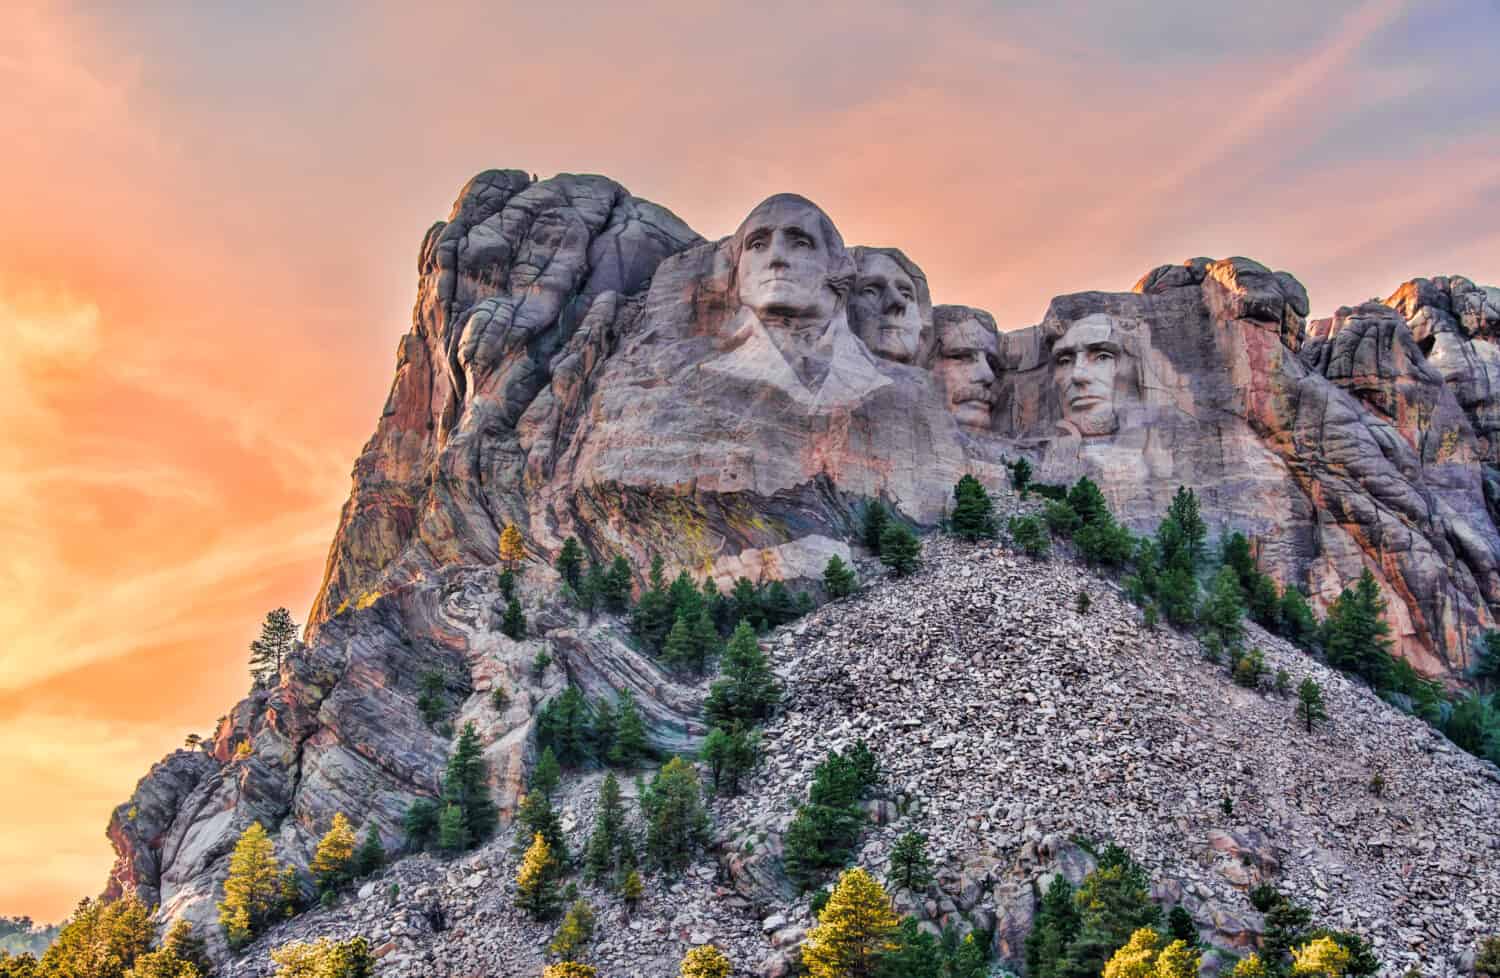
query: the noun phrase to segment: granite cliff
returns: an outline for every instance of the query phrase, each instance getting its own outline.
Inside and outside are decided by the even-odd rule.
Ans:
[[[1295,278],[1244,258],[1196,259],[1151,270],[1128,292],[1060,295],[1035,325],[997,324],[983,309],[933,303],[930,281],[899,249],[846,246],[832,220],[807,199],[783,194],[759,204],[730,238],[707,242],[669,212],[603,177],[490,171],[474,178],[420,246],[413,328],[400,342],[392,391],[356,466],[305,640],[272,686],[255,690],[221,723],[209,752],[177,752],[156,766],[109,823],[118,857],[109,890],[134,887],[172,916],[209,924],[234,840],[253,819],[275,828],[279,853],[304,867],[334,811],[356,812],[398,849],[401,814],[413,798],[433,794],[449,742],[421,717],[420,675],[438,671],[456,719],[479,725],[501,813],[512,811],[527,774],[536,709],[571,683],[590,695],[630,689],[644,708],[653,741],[663,751],[692,749],[704,731],[698,716],[703,690],[667,673],[612,620],[592,625],[557,601],[552,559],[570,535],[596,556],[628,555],[639,573],[655,555],[699,578],[816,580],[829,556],[860,557],[854,528],[864,502],[879,497],[916,527],[938,526],[961,474],[1001,490],[1005,461],[1027,457],[1050,483],[1090,475],[1133,529],[1153,527],[1180,484],[1195,489],[1212,530],[1249,534],[1264,570],[1324,606],[1366,568],[1385,592],[1399,652],[1428,675],[1456,682],[1500,605],[1500,411],[1493,403],[1500,293],[1457,277],[1408,281],[1391,296],[1309,323],[1309,297]],[[498,536],[506,523],[520,526],[532,559],[519,587],[536,637],[517,643],[499,633]]]

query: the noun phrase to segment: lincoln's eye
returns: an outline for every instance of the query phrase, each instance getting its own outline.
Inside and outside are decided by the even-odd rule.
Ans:
[[[879,290],[875,285],[867,285],[862,288],[862,294],[869,296],[878,296]]]

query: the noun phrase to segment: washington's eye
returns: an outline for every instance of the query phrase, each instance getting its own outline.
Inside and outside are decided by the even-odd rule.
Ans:
[[[764,238],[758,238],[751,241],[748,246],[752,251],[760,251],[765,249],[766,243]]]
[[[1107,351],[1100,351],[1095,354],[1095,360],[1106,361],[1114,360],[1114,354]]]

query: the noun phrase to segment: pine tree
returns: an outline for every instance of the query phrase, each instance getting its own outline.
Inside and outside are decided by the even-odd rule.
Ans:
[[[547,965],[543,970],[541,978],[597,978],[597,971],[593,966],[571,961],[564,961]]]
[[[1308,733],[1311,733],[1315,724],[1326,719],[1327,715],[1320,685],[1309,676],[1298,685],[1298,703],[1296,709],[1298,718],[1305,721]]]
[[[457,806],[461,812],[464,828],[463,834],[449,833],[449,841],[464,838],[464,847],[479,843],[488,838],[495,826],[499,814],[489,791],[487,766],[475,724],[471,721],[466,723],[450,756],[443,781],[443,799],[446,806]],[[443,841],[443,818],[448,817],[446,811],[439,816],[439,845],[450,851],[458,851]]]
[[[1190,949],[1185,941],[1177,940],[1163,945],[1163,939],[1153,928],[1143,927],[1133,932],[1126,943],[1112,954],[1103,971],[1103,978],[1196,978],[1201,955]]]
[[[767,627],[758,591],[749,579],[742,576],[736,580],[730,599],[733,609],[733,616],[735,623],[748,622],[756,632],[764,631]]]
[[[1480,684],[1481,689],[1493,690],[1500,681],[1500,631],[1489,629],[1475,643],[1475,652],[1469,674]]]
[[[319,842],[310,868],[321,892],[334,892],[351,879],[355,847],[355,836],[351,825],[341,811],[334,815],[330,828]]]
[[[890,908],[890,898],[883,888],[862,869],[856,868],[847,871],[841,876],[819,918],[818,923],[809,933],[802,949],[803,964],[812,978],[875,978],[882,957],[898,946],[891,940],[900,922]]]
[[[1082,527],[1083,523],[1077,512],[1064,499],[1048,501],[1043,511],[1043,518],[1051,535],[1064,539],[1069,539]]]
[[[1081,925],[1074,899],[1074,888],[1061,873],[1055,875],[1044,894],[1031,932],[1025,940],[1026,975],[1030,978],[1057,978],[1061,975],[1067,952]]]
[[[669,872],[678,872],[691,862],[698,849],[707,841],[708,819],[702,804],[700,784],[696,770],[679,757],[673,757],[659,771],[642,797],[641,804],[646,823],[646,852],[653,864]]]
[[[705,714],[711,724],[726,726],[737,720],[754,721],[767,716],[780,698],[780,691],[769,664],[750,625],[742,620],[726,647],[721,668],[721,678],[712,685],[704,706]]]
[[[1182,940],[1190,944],[1195,944],[1199,939],[1197,928],[1192,917],[1184,907],[1179,904],[1172,909],[1168,916],[1168,928],[1169,936],[1176,940]]]
[[[259,822],[253,822],[242,834],[236,844],[230,859],[229,874],[224,883],[224,901],[218,905],[219,920],[231,949],[237,950],[249,942],[276,918],[283,908],[281,866],[275,857],[273,843]]]
[[[406,836],[406,847],[414,851],[422,851],[433,845],[437,838],[439,811],[434,801],[426,798],[419,798],[412,802],[404,817],[403,826]]]
[[[733,965],[720,949],[711,943],[689,949],[680,965],[679,978],[733,978]]]
[[[933,877],[926,849],[928,839],[926,835],[915,831],[909,831],[898,838],[891,852],[890,882],[894,887],[914,893],[923,891],[931,884]]]
[[[693,620],[690,635],[693,651],[692,671],[700,676],[707,667],[707,663],[719,655],[722,648],[722,642],[710,611],[707,607],[701,607]]]
[[[591,560],[587,571],[578,590],[579,605],[588,614],[591,621],[595,612],[605,604],[609,585],[607,574],[603,567],[596,561]]]
[[[1276,583],[1270,576],[1256,572],[1246,596],[1246,601],[1249,613],[1253,620],[1268,630],[1279,632],[1282,627],[1282,595]]]
[[[535,792],[539,792],[551,800],[561,780],[561,767],[552,748],[549,746],[544,749],[533,770],[528,789]]]
[[[1068,490],[1067,503],[1078,516],[1082,527],[1097,525],[1108,519],[1112,519],[1107,502],[1097,484],[1086,477],[1082,477]]]
[[[620,862],[619,851],[626,842],[624,835],[625,815],[619,782],[611,771],[606,776],[599,791],[595,825],[585,851],[585,873],[588,880],[596,883],[606,878],[617,869]]]
[[[588,703],[576,687],[570,686],[543,706],[537,717],[537,743],[543,747],[552,747],[559,762],[566,768],[578,767],[590,759],[594,738],[590,723]]]
[[[1079,917],[1079,929],[1068,950],[1063,973],[1076,978],[1100,974],[1113,952],[1126,943],[1134,932],[1143,927],[1156,927],[1162,911],[1150,900],[1148,879],[1144,870],[1117,846],[1109,846],[1101,855],[1098,868],[1087,876],[1073,896]]]
[[[559,865],[567,864],[569,856],[560,818],[552,807],[550,800],[541,792],[531,791],[519,799],[515,820],[516,826],[515,849],[520,852],[536,835],[541,835],[547,842],[551,859]]]
[[[894,948],[885,952],[881,957],[879,974],[881,978],[933,978],[943,975],[945,964],[943,953],[936,939],[931,934],[921,930],[916,919],[906,915],[901,920],[896,932],[892,937]]]
[[[258,685],[268,683],[278,676],[283,662],[291,653],[296,645],[297,627],[286,607],[280,607],[268,613],[263,621],[260,636],[250,643],[250,670],[253,678]]]
[[[762,614],[769,627],[773,628],[795,620],[800,614],[799,609],[783,581],[774,579],[767,587],[762,605]]]
[[[519,566],[527,558],[526,549],[524,540],[520,531],[514,523],[507,523],[500,536],[498,549],[500,561],[506,564],[508,570],[515,572]]]
[[[544,919],[554,911],[558,898],[556,879],[557,868],[548,844],[541,834],[537,832],[523,858],[516,880],[517,895],[516,905],[537,920]]]
[[[825,567],[823,577],[825,589],[830,597],[834,600],[847,597],[857,589],[857,580],[854,571],[836,554],[831,556]]]
[[[686,618],[679,614],[667,635],[661,658],[666,665],[682,671],[696,670],[699,665],[697,647],[693,640],[692,628]]]
[[[442,850],[451,854],[455,854],[468,848],[471,842],[469,830],[465,820],[463,808],[456,804],[448,804],[442,810],[439,816],[438,847]]]
[[[1163,563],[1168,566],[1183,566],[1190,571],[1194,571],[1202,563],[1207,536],[1207,527],[1201,517],[1198,501],[1193,490],[1180,486],[1170,504],[1165,522],[1170,522],[1177,529],[1174,538],[1176,545],[1170,554],[1163,546]]]
[[[1024,499],[1030,485],[1033,472],[1032,467],[1028,460],[1024,458],[1020,458],[1010,466],[1011,472],[1011,483],[1013,488],[1022,494]]]
[[[523,641],[527,635],[528,622],[518,599],[513,597],[508,604],[501,625],[501,632],[514,641]]]
[[[686,570],[682,570],[672,582],[667,592],[671,613],[675,619],[679,617],[687,619],[690,623],[694,621],[703,607],[703,597],[698,587]]]
[[[379,870],[385,862],[385,852],[378,829],[372,822],[367,825],[366,834],[354,858],[354,871],[357,878],[371,875]]]
[[[618,701],[617,732],[607,756],[609,763],[626,767],[633,766],[650,755],[650,747],[643,718],[630,690],[623,690]]]
[[[632,569],[626,557],[622,555],[616,555],[606,576],[606,587],[604,593],[604,604],[613,613],[622,614],[628,610],[632,591]]]
[[[903,523],[892,521],[883,532],[881,539],[880,558],[893,572],[898,578],[907,576],[915,571],[919,563],[921,551],[920,543],[914,533]]]
[[[1208,635],[1215,636],[1223,648],[1234,648],[1243,637],[1243,607],[1240,585],[1233,569],[1225,565],[1216,575],[1208,596],[1199,611],[1199,620]]]
[[[665,587],[662,558],[658,555],[653,560],[649,577],[650,587],[643,592],[632,615],[631,628],[648,649],[658,653],[662,651],[667,635],[673,624],[671,601]]]
[[[874,554],[880,555],[882,551],[882,540],[889,521],[889,514],[883,503],[878,500],[873,500],[865,505],[862,529],[862,539],[866,547]]]
[[[1012,539],[1013,544],[1033,559],[1040,559],[1046,556],[1050,549],[1050,540],[1041,523],[1035,516],[1011,517],[1007,525],[1007,530]]]
[[[727,729],[715,726],[706,738],[701,752],[703,760],[709,765],[713,780],[715,792],[731,797],[739,793],[739,783],[742,776],[756,765],[759,754],[759,734],[755,731],[746,729],[743,724],[735,722]]]
[[[983,539],[993,539],[997,533],[992,501],[982,485],[971,475],[965,473],[954,487],[955,506],[950,518],[950,524],[953,534],[971,542]]]
[[[576,539],[571,536],[566,538],[556,560],[556,568],[563,580],[576,591],[581,588],[583,581],[582,567],[583,559],[583,552]]]
[[[271,957],[277,968],[274,978],[370,978],[374,975],[375,959],[366,940],[360,936],[338,942],[323,937],[314,942],[293,942],[272,950]]]
[[[9,958],[0,952],[0,970],[9,967],[22,978],[126,978],[127,970],[149,953],[153,930],[150,919],[151,909],[131,892],[114,901],[83,899],[37,961],[28,954]],[[189,978],[178,974],[172,978]]]
[[[548,945],[548,949],[551,954],[570,961],[593,936],[595,924],[595,915],[592,905],[586,900],[581,898],[573,901],[557,933]]]
[[[1323,627],[1323,645],[1329,665],[1364,677],[1378,692],[1390,688],[1392,677],[1392,658],[1390,654],[1389,625],[1381,618],[1386,608],[1377,583],[1367,567],[1353,589],[1344,589],[1329,608]]]
[[[638,870],[631,869],[626,874],[621,884],[621,897],[632,910],[644,896],[644,885]]]

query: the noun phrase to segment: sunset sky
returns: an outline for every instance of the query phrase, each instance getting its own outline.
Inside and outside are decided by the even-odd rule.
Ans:
[[[824,205],[851,244],[898,245],[927,270],[935,300],[987,307],[1005,329],[1037,322],[1055,293],[1127,288],[1149,267],[1198,255],[1244,254],[1294,274],[1309,288],[1315,315],[1391,291],[1411,276],[1457,273],[1500,285],[1500,8],[1493,0],[1083,3],[895,4],[742,3],[717,13],[707,4],[355,4],[29,4],[22,0],[0,29],[0,509],[0,731],[0,912],[54,919],[102,887],[112,856],[102,829],[141,775],[189,732],[205,733],[247,688],[246,647],[267,609],[286,604],[301,623],[314,595],[357,451],[374,428],[413,303],[417,245],[469,176],[486,167],[605,173],[717,238],[770,192],[797,191]]]

